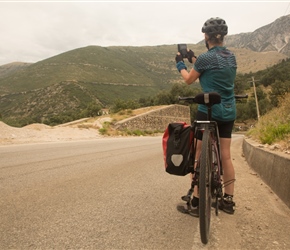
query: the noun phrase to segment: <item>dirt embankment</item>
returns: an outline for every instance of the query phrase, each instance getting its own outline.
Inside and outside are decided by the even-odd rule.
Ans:
[[[103,124],[99,121],[95,121],[94,123],[83,125],[84,126],[75,124],[58,126],[53,127],[43,124],[31,124],[21,128],[12,127],[0,121],[0,145],[11,144],[25,143],[46,142],[64,141],[77,140],[96,139],[101,137],[98,130]]]

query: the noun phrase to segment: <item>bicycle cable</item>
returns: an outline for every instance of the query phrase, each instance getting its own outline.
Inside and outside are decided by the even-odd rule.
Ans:
[[[235,182],[236,180],[237,179],[232,179],[228,181],[223,183],[223,187],[225,187]]]

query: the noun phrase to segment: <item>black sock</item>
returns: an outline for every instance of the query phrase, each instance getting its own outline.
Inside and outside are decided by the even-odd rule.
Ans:
[[[193,207],[197,207],[199,204],[199,198],[194,196],[191,202]]]
[[[228,197],[230,197],[228,196],[233,197],[233,195],[230,195],[226,193],[224,194],[224,198]]]

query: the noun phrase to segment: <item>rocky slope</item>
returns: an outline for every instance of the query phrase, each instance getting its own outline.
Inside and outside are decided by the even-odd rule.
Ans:
[[[245,33],[234,35],[228,36],[226,39],[226,45],[229,47],[241,48],[245,48],[250,49],[254,51],[261,52],[276,51],[285,55],[290,56],[290,15],[286,15],[288,16],[283,16],[279,18],[273,22],[258,29],[253,32]]]

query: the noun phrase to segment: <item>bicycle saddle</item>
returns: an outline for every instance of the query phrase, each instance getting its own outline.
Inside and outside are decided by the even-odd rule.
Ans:
[[[196,103],[200,104],[204,104],[210,106],[214,105],[215,104],[221,103],[221,97],[219,93],[215,92],[210,92],[208,93],[201,93],[197,95],[196,95],[194,99]]]

